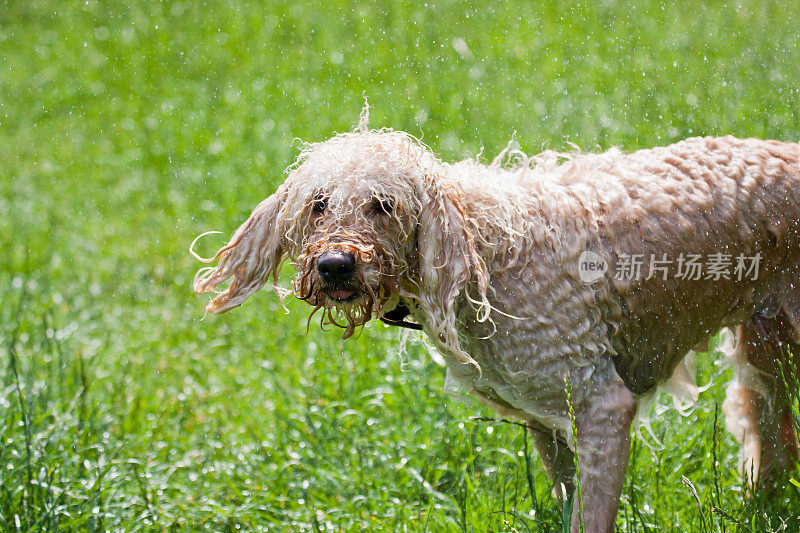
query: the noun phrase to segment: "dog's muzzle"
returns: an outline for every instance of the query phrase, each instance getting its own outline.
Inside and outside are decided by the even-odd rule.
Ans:
[[[320,277],[330,289],[328,293],[330,297],[336,300],[347,300],[355,294],[355,291],[348,288],[354,275],[356,266],[355,255],[337,251],[332,252],[326,252],[319,256],[316,263],[316,267]]]

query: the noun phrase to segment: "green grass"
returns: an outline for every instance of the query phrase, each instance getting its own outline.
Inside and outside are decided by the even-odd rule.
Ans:
[[[356,340],[342,342],[335,332],[305,331],[305,308],[293,302],[287,315],[266,290],[233,313],[200,321],[205,300],[189,291],[196,264],[186,252],[194,235],[211,228],[232,232],[257,202],[272,192],[296,154],[297,138],[316,141],[352,127],[366,95],[372,106],[372,123],[417,133],[444,158],[496,153],[513,136],[530,152],[573,142],[586,149],[651,146],[702,133],[800,140],[800,12],[792,2],[748,1],[712,8],[708,2],[507,2],[490,10],[456,2],[302,3],[294,2],[0,2],[0,531],[66,530],[550,531],[562,528],[562,518],[520,426],[474,419],[492,413],[443,393],[443,371],[417,343],[400,355],[397,331],[373,324]],[[666,447],[657,453],[635,439],[618,525],[621,531],[742,531],[797,530],[800,489],[794,485],[772,498],[745,499],[735,468],[735,447],[716,414],[727,376],[710,356],[700,358],[700,380],[716,379],[698,408],[683,420],[673,411],[658,418],[654,429]]]

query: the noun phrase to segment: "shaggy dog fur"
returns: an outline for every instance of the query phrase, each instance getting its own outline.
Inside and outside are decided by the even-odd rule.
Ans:
[[[206,309],[217,314],[239,305],[271,277],[277,280],[284,257],[290,257],[297,272],[291,292],[321,313],[322,322],[343,326],[345,338],[373,317],[396,321],[409,313],[446,359],[449,378],[502,414],[527,421],[557,497],[575,489],[573,454],[577,452],[584,515],[575,505],[572,530],[612,531],[628,459],[631,425],[639,403],[672,376],[686,380],[683,358],[724,327],[738,327],[734,353],[735,373],[724,407],[728,428],[743,445],[741,467],[752,483],[770,484],[793,466],[799,452],[791,407],[796,388],[785,383],[800,350],[800,144],[735,138],[693,138],[665,147],[624,154],[617,150],[595,155],[544,153],[534,157],[507,148],[489,165],[471,159],[452,164],[440,161],[418,140],[404,132],[368,129],[365,112],[358,128],[324,142],[306,145],[282,185],[258,206],[225,246],[209,261],[218,263],[197,273],[193,290],[206,293],[230,278],[230,285],[213,299]],[[732,270],[681,278],[677,260],[693,255],[728,261]],[[581,275],[581,258],[588,250],[607,263],[606,273],[586,282]],[[333,254],[353,268],[333,277],[318,264],[325,254]],[[630,256],[645,258],[641,276],[616,276]],[[759,257],[758,270],[745,276],[733,269],[739,257]],[[567,378],[571,385],[577,435],[572,434],[565,388]],[[670,271],[649,271],[650,258],[672,260]]]

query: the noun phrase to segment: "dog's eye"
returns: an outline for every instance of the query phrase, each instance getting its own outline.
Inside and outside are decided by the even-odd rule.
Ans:
[[[384,214],[391,214],[394,209],[394,204],[391,200],[387,199],[376,199],[374,206],[375,210],[379,213]]]
[[[322,214],[327,207],[327,203],[325,199],[319,198],[314,201],[312,206],[312,210],[314,214]]]

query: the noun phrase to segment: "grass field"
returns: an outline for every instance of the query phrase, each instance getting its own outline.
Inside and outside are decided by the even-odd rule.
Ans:
[[[286,315],[268,290],[228,315],[201,320],[206,299],[190,293],[190,282],[198,265],[186,252],[194,236],[211,228],[231,232],[280,181],[302,140],[320,140],[352,126],[367,95],[374,127],[393,126],[419,135],[445,159],[498,151],[513,135],[527,152],[574,143],[585,149],[646,147],[706,133],[800,140],[800,13],[795,2],[748,0],[710,8],[711,2],[510,1],[489,9],[458,2],[305,3],[293,2],[0,2],[0,531],[246,530],[325,531],[558,531],[564,526],[546,480],[520,426],[484,420],[493,414],[443,392],[443,371],[418,343],[399,354],[398,331],[379,325],[368,326],[358,340],[342,341],[335,332],[305,331],[305,306],[294,302]],[[728,374],[712,354],[699,356],[699,381],[714,381],[694,412],[682,418],[674,410],[657,417],[654,428],[665,449],[653,450],[636,437],[618,523],[620,531],[797,531],[800,527],[800,487],[746,500],[736,469],[735,448],[717,409]],[[223,242],[217,235],[203,241],[202,254]]]

